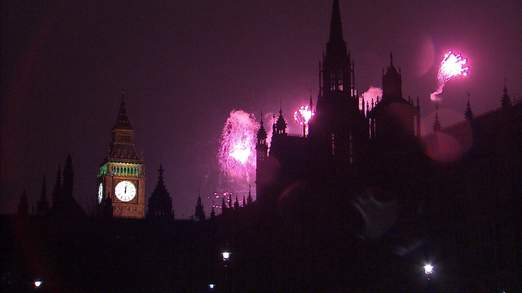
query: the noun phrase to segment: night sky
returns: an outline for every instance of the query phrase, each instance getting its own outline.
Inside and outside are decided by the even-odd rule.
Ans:
[[[75,171],[75,197],[89,213],[94,206],[96,197],[96,172],[108,150],[111,129],[115,122],[122,87],[126,89],[128,115],[136,131],[137,149],[143,152],[147,170],[147,197],[156,185],[158,164],[163,164],[167,187],[172,195],[176,217],[188,218],[192,215],[200,185],[203,195],[218,188],[217,151],[223,125],[231,109],[240,109],[257,114],[278,111],[280,99],[287,116],[318,91],[318,64],[328,36],[331,2],[323,0],[295,1],[256,0],[246,1],[50,1],[21,0],[4,2],[1,11],[1,168],[0,213],[13,212],[24,187],[34,204],[39,194],[43,174],[47,175],[48,195],[49,199],[58,163],[62,165],[68,152],[72,154]],[[389,53],[393,51],[394,63],[403,70],[403,93],[420,97],[424,128],[431,127],[435,113],[428,95],[435,89],[437,66],[445,49],[455,49],[471,60],[470,78],[450,82],[440,107],[441,122],[444,126],[463,118],[467,92],[471,92],[471,101],[475,115],[499,107],[504,78],[512,96],[520,97],[522,92],[522,2],[518,0],[490,1],[457,1],[453,0],[419,1],[358,0],[341,2],[344,36],[356,66],[356,87],[363,92],[371,85],[381,86],[382,68],[389,64]]]

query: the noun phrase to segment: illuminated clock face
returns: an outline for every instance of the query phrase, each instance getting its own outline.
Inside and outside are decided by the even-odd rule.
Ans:
[[[136,195],[136,188],[132,182],[128,181],[121,181],[116,185],[115,190],[115,194],[116,196],[120,201],[127,202],[131,201]]]
[[[100,205],[103,199],[103,184],[101,183],[99,184],[98,193],[98,201]]]

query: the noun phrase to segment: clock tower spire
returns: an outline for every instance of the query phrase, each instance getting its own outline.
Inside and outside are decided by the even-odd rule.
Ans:
[[[144,218],[145,214],[145,170],[143,161],[136,151],[134,139],[135,133],[127,114],[125,98],[125,92],[122,90],[120,105],[115,125],[112,129],[112,135],[108,156],[100,166],[98,174],[98,191],[97,193],[98,205],[102,209],[102,202],[107,197],[112,201],[113,211],[113,217],[126,218]]]

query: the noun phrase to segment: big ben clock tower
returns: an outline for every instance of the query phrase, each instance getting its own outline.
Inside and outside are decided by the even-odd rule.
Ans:
[[[112,129],[112,138],[108,155],[99,168],[97,183],[97,202],[101,211],[103,202],[109,199],[112,203],[112,213],[113,217],[124,218],[144,218],[145,214],[145,172],[144,163],[136,151],[134,141],[134,131],[127,116],[124,98],[124,94],[122,92],[122,98],[115,126]]]

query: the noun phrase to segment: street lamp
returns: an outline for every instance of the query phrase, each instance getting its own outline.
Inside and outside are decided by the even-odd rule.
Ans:
[[[426,275],[429,279],[432,274],[433,274],[434,270],[434,266],[432,264],[428,263],[426,263],[423,267],[425,275]]]
[[[228,269],[228,263],[230,262],[231,254],[232,254],[229,250],[225,250],[221,252],[221,253],[224,265],[224,277],[223,288],[223,292],[228,292],[230,291],[230,287],[231,285],[229,283],[230,281],[227,273]]]
[[[435,267],[430,263],[425,263],[423,267],[424,273],[426,277],[427,280],[426,289],[427,292],[432,292],[432,282],[431,277],[434,272]]]
[[[212,291],[215,289],[216,285],[213,283],[209,283],[208,286],[209,290]]]
[[[43,281],[39,279],[35,279],[33,283],[34,287],[35,289],[36,287],[36,289],[41,287],[43,283]]]
[[[220,254],[222,254],[222,257],[224,262],[228,262],[231,256],[231,252],[229,251],[224,251]]]

